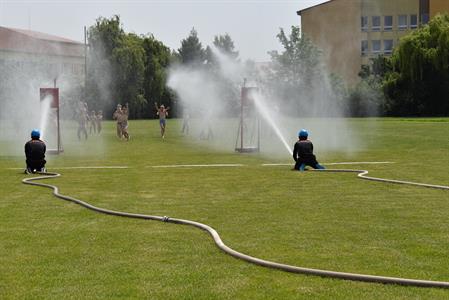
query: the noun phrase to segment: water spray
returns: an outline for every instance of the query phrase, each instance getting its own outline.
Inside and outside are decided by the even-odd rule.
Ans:
[[[63,151],[61,143],[60,127],[59,110],[59,88],[40,88],[40,116],[41,114],[40,123],[41,137],[47,139],[56,138],[56,145],[55,149],[48,149],[46,153],[53,154],[58,154]]]
[[[252,97],[256,106],[257,109],[261,115],[268,124],[274,131],[277,136],[280,140],[287,151],[290,155],[293,155],[293,153],[290,146],[287,142],[280,129],[275,122],[270,112],[271,111],[268,106],[264,100],[263,96],[257,91],[252,91]]]
[[[349,126],[343,110],[336,100],[333,89],[328,80],[299,89],[293,88],[269,77],[276,74],[276,68],[269,64],[259,69],[241,63],[217,50],[212,49],[217,64],[212,72],[203,65],[197,68],[181,66],[173,66],[170,70],[167,85],[176,92],[184,109],[196,113],[192,114],[190,139],[201,136],[200,132],[208,126],[204,120],[214,119],[213,127],[220,139],[209,140],[203,144],[223,151],[232,150],[239,152],[257,152],[285,158],[287,153],[291,156],[294,141],[289,138],[301,127],[306,127],[313,131],[317,148],[327,152],[334,151],[343,152],[349,155],[363,146],[356,131]],[[250,78],[249,82],[257,82],[257,84],[240,85],[245,77]]]
[[[238,152],[260,152],[260,117],[262,117],[280,140],[287,151],[291,156],[293,153],[291,149],[279,127],[275,122],[271,113],[272,109],[270,109],[260,91],[258,87],[246,87],[246,79],[244,79],[243,88],[242,86],[241,93],[240,120],[235,149]],[[251,123],[253,124],[252,129],[256,131],[257,139],[257,146],[251,146],[251,135],[255,134],[250,132]],[[240,142],[239,148],[236,146]],[[250,139],[247,138],[249,134]]]
[[[44,99],[41,99],[40,106],[40,123],[39,127],[41,134],[41,138],[44,140],[46,137],[47,129],[49,125],[48,122],[50,112],[50,108],[52,100],[52,96],[50,95],[46,95]]]

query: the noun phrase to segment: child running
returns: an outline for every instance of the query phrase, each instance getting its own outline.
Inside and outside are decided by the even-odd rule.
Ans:
[[[165,108],[165,107],[162,103],[159,108],[157,102],[155,102],[155,107],[157,111],[157,115],[159,116],[159,120],[161,131],[161,136],[164,140],[165,136],[166,122],[166,117],[168,117],[168,109],[169,111],[170,107]]]

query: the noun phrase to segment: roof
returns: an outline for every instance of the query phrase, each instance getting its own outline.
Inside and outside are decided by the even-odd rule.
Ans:
[[[34,38],[41,40],[51,41],[58,42],[72,43],[77,44],[82,44],[80,42],[65,38],[36,31],[22,29],[12,28],[6,28],[8,29],[31,37]]]
[[[71,56],[84,57],[84,44],[76,41],[40,32],[28,30],[3,27],[0,26],[0,50],[48,55]]]
[[[334,0],[326,0],[328,1],[318,4],[314,5],[304,9],[300,10],[297,11],[297,15],[299,15],[299,17],[302,13],[303,12],[310,9],[323,5],[330,3],[328,2],[336,1]]]

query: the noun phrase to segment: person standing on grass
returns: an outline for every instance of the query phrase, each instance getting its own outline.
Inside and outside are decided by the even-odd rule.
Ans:
[[[99,135],[102,129],[102,126],[103,114],[102,110],[99,110],[96,116],[96,122],[97,132]]]
[[[314,154],[313,153],[313,146],[312,142],[308,138],[308,131],[304,129],[301,129],[298,134],[298,141],[294,144],[293,157],[296,163],[294,168],[295,170],[304,171],[306,166],[310,166],[316,169],[326,169],[318,163]]]
[[[203,123],[201,128],[200,137],[199,135],[200,140],[213,140],[214,138],[212,127],[212,111],[209,109],[205,114],[205,118],[203,119]]]
[[[129,141],[128,124],[129,111],[128,107],[128,103],[125,103],[127,104],[123,107],[122,108],[120,124],[121,128],[121,131],[126,141]]]
[[[188,110],[187,109],[184,111],[183,118],[182,133],[182,134],[189,135],[190,121],[190,115]]]
[[[96,124],[97,126],[96,113],[95,111],[92,111],[90,115],[88,116],[89,118],[89,134],[92,134],[93,131],[94,135],[97,131]]]
[[[87,141],[88,135],[87,130],[86,128],[88,120],[88,116],[87,103],[81,103],[81,105],[79,108],[77,115],[78,125],[77,134],[78,140],[81,140],[81,135],[82,133]]]
[[[165,108],[165,107],[162,103],[159,108],[157,102],[155,102],[155,107],[157,111],[157,115],[159,116],[159,120],[161,131],[161,136],[164,140],[165,136],[166,123],[166,119],[168,116],[168,109],[169,111],[170,107]]]
[[[123,134],[122,133],[122,129],[120,124],[121,120],[122,110],[121,104],[118,104],[114,113],[113,114],[113,119],[117,121],[116,128],[116,133],[118,138],[121,139]]]

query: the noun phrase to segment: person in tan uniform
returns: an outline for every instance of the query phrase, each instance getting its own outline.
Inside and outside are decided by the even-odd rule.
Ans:
[[[113,119],[117,121],[116,128],[116,133],[118,138],[121,139],[123,134],[122,133],[121,125],[120,124],[121,120],[122,108],[121,104],[118,104],[116,109],[114,113],[113,114]]]
[[[122,134],[127,141],[129,141],[128,124],[129,111],[128,107],[128,103],[125,103],[127,104],[123,107],[122,108],[122,112],[120,120],[120,123]]]
[[[128,125],[128,120],[129,114],[128,105],[127,103],[124,107],[119,104],[116,110],[113,115],[113,120],[114,118],[117,122],[117,135],[120,139],[124,138],[128,141],[129,140]]]
[[[99,110],[96,116],[96,122],[97,132],[99,135],[102,129],[103,114],[102,110]]]
[[[89,121],[89,134],[92,134],[93,131],[94,135],[97,131],[97,127],[96,112],[94,111],[93,110],[89,116],[88,115]]]

